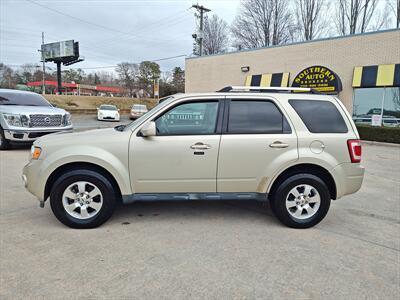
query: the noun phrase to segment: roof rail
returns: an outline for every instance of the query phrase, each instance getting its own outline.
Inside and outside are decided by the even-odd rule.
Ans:
[[[287,87],[270,87],[250,86],[227,86],[217,91],[218,92],[237,92],[244,91],[265,92],[306,92],[310,93],[319,94],[319,92],[314,89],[310,88]]]

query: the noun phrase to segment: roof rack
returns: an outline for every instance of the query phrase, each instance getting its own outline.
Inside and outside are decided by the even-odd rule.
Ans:
[[[218,92],[239,92],[243,91],[258,92],[270,92],[274,93],[283,92],[306,92],[316,94],[320,94],[317,90],[310,88],[285,87],[270,87],[250,86],[227,86],[217,91]]]

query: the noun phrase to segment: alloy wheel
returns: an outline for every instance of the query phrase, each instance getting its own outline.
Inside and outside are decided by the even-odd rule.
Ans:
[[[66,188],[63,194],[62,199],[62,203],[65,210],[69,215],[75,218],[80,219],[87,219],[92,217],[98,214],[103,204],[103,196],[100,190],[97,186],[92,183],[85,181],[79,181],[73,183]]]
[[[286,198],[286,208],[289,213],[293,218],[301,220],[307,219],[311,217],[316,214],[320,206],[321,200],[320,194],[318,193],[317,189],[310,185],[306,184],[300,184],[290,190]]]

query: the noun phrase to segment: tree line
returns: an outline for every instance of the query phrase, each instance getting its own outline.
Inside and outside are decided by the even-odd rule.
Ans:
[[[204,22],[203,43],[204,55],[223,53],[232,50],[250,49],[290,43],[340,35],[348,35],[391,28],[399,28],[400,18],[400,0],[314,0],[242,0],[236,17],[230,25],[216,14],[206,17]],[[196,47],[193,52],[197,54]]]
[[[63,82],[93,85],[118,86],[124,88],[124,95],[131,97],[153,97],[153,86],[156,81],[160,86],[160,97],[184,91],[185,72],[180,67],[176,67],[169,71],[162,72],[159,65],[156,62],[144,61],[138,64],[127,62],[122,62],[118,64],[113,72],[102,71],[91,73],[86,73],[81,69],[70,69],[62,71],[62,80]],[[16,88],[26,86],[27,82],[42,81],[43,77],[42,65],[33,64],[25,64],[17,68],[13,68],[0,62],[0,88]],[[56,71],[52,68],[48,67],[45,72],[45,80],[50,81],[57,81],[57,76]]]

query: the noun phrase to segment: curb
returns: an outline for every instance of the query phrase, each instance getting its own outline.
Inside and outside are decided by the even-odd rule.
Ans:
[[[360,141],[364,144],[372,145],[381,146],[393,147],[400,148],[400,144],[390,143],[374,141],[362,140]]]

